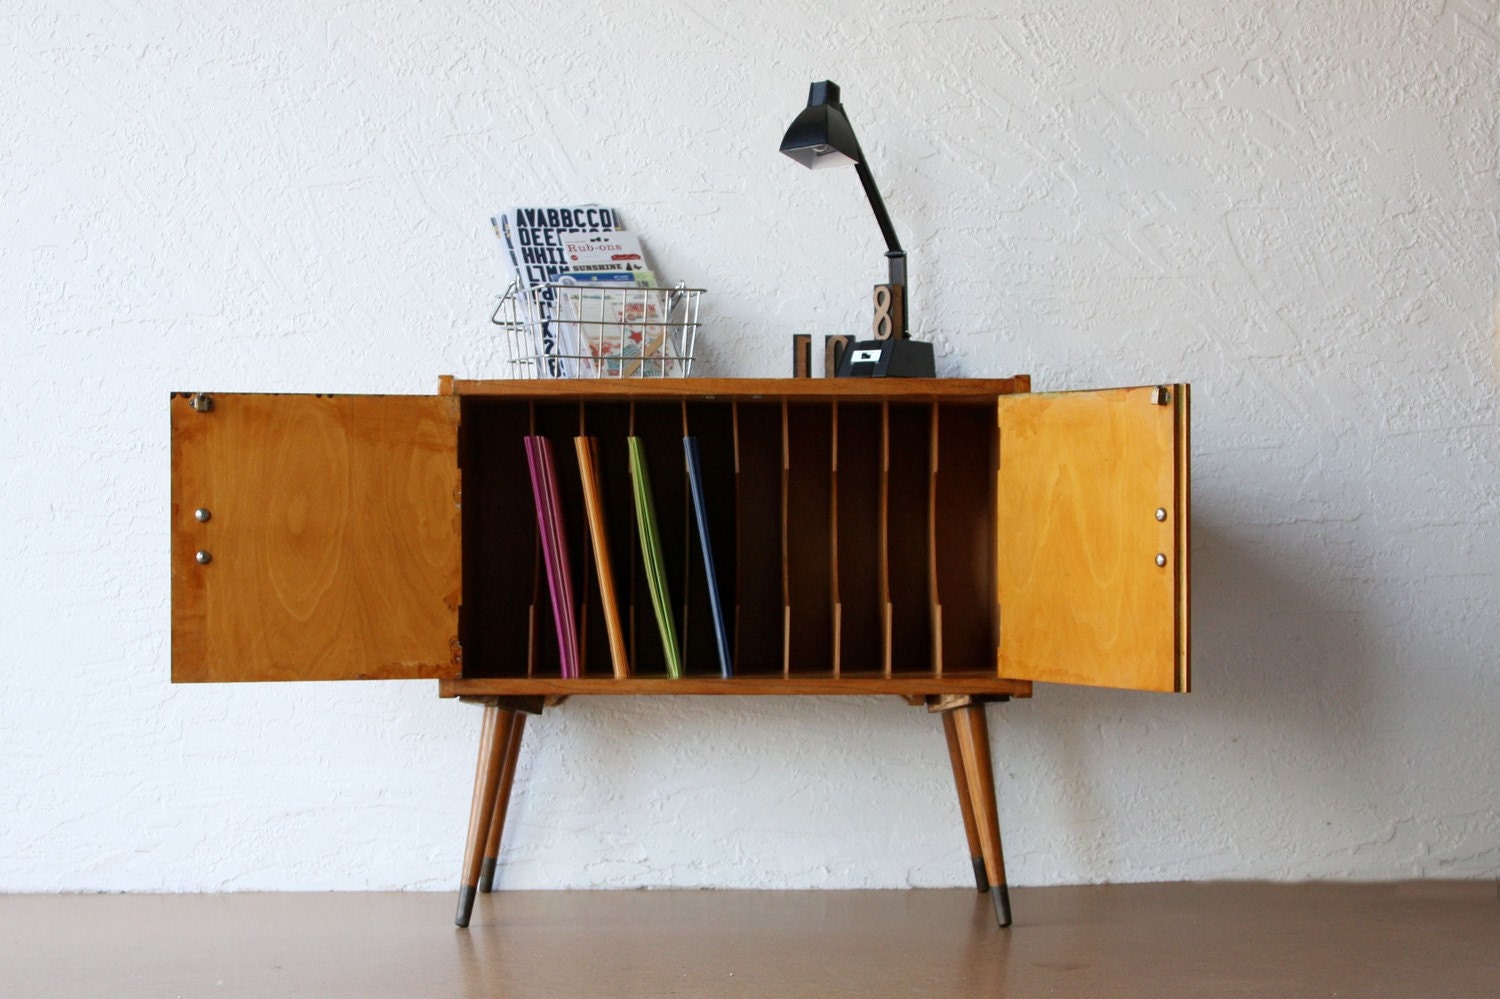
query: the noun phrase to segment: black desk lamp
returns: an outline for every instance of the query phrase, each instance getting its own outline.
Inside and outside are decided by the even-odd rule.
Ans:
[[[808,168],[854,165],[887,245],[888,284],[875,286],[875,316],[872,340],[855,342],[846,349],[836,372],[841,376],[886,376],[931,377],[935,375],[932,344],[909,340],[906,310],[906,254],[900,245],[888,213],[839,98],[839,87],[831,81],[812,82],[807,107],[796,117],[782,140],[780,151]]]

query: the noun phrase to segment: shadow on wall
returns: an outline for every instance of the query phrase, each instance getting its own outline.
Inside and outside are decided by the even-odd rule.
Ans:
[[[1339,806],[1364,797],[1382,777],[1368,749],[1387,705],[1378,703],[1379,648],[1360,603],[1370,596],[1358,581],[1339,581],[1341,544],[1309,542],[1310,527],[1301,523],[1278,544],[1278,528],[1227,523],[1199,500],[1193,527],[1193,693],[1185,697],[1049,685],[1039,686],[1033,709],[1024,700],[992,714],[998,765],[1017,777],[1001,794],[1037,798],[1027,809],[1051,814],[1058,828],[1070,831],[1061,841],[1034,844],[1036,866],[1054,876],[1091,879],[1204,876],[1250,868],[1272,877],[1295,871],[1299,844],[1293,829],[1313,811],[1335,823]],[[1145,860],[1144,841],[1175,841],[1172,860]],[[1257,826],[1252,836],[1270,851],[1248,858],[1244,850],[1248,828]],[[1025,787],[1045,773],[1046,788]]]
[[[1305,870],[1297,830],[1311,820],[1346,824],[1380,778],[1378,758],[1368,752],[1391,705],[1382,703],[1380,646],[1359,603],[1369,598],[1367,584],[1347,578],[1348,538],[1324,537],[1306,523],[1285,528],[1226,520],[1200,499],[1194,520],[1194,691],[1189,697],[1043,685],[1034,700],[992,706],[990,713],[1002,813],[1018,874],[1045,881],[1209,877],[1221,872],[1291,877]],[[525,754],[512,810],[518,822],[553,822],[560,815],[610,814],[632,829],[660,822],[722,836],[705,815],[732,813],[739,843],[781,835],[784,810],[798,809],[797,828],[837,827],[825,800],[867,801],[875,792],[865,780],[892,764],[929,773],[945,808],[951,800],[942,736],[934,719],[888,700],[738,698],[733,711],[692,698],[643,699],[639,703],[583,698],[539,725]],[[685,747],[697,747],[712,781],[687,774],[666,798],[658,785]],[[552,787],[544,794],[526,778],[539,752]],[[653,876],[655,860],[615,876],[625,885]],[[808,806],[786,796],[791,787],[814,789],[820,804]],[[565,787],[571,803],[555,815],[548,800]],[[829,773],[855,775],[847,786],[822,784]],[[1342,827],[1328,838],[1335,852],[1351,837]],[[566,725],[567,736],[541,736],[542,725]],[[802,782],[786,780],[799,764],[807,768]],[[622,846],[646,857],[640,844],[621,840]],[[795,738],[767,738],[779,729]]]
[[[1303,524],[1279,540],[1277,528],[1246,528],[1223,523],[1195,509],[1193,583],[1194,687],[1218,708],[1232,712],[1237,728],[1275,730],[1331,751],[1347,737],[1371,735],[1366,726],[1375,708],[1372,677],[1376,644],[1362,604],[1369,596],[1358,579],[1342,578],[1348,544],[1319,532]]]

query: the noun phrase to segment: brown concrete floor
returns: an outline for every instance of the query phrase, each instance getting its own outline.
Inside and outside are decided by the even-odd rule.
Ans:
[[[999,930],[987,899],[965,890],[834,892],[663,891],[659,892],[504,892],[481,897],[467,932],[451,925],[454,895],[429,893],[0,896],[0,996],[358,996],[645,997],[1130,996],[1500,996],[1500,894],[1495,883],[1417,883],[1376,885],[1172,884],[1014,889],[1015,927]]]

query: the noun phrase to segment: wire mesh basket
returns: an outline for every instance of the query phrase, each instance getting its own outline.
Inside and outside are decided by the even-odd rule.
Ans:
[[[657,288],[610,284],[558,282],[527,289],[512,282],[491,318],[502,329],[513,376],[521,379],[560,378],[689,377],[699,323],[699,302],[704,290],[684,287]]]

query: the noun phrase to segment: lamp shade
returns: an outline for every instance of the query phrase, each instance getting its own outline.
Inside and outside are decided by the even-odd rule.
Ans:
[[[810,169],[858,164],[863,158],[858,142],[840,103],[838,86],[828,81],[812,83],[808,105],[793,121],[782,140],[780,151]]]

